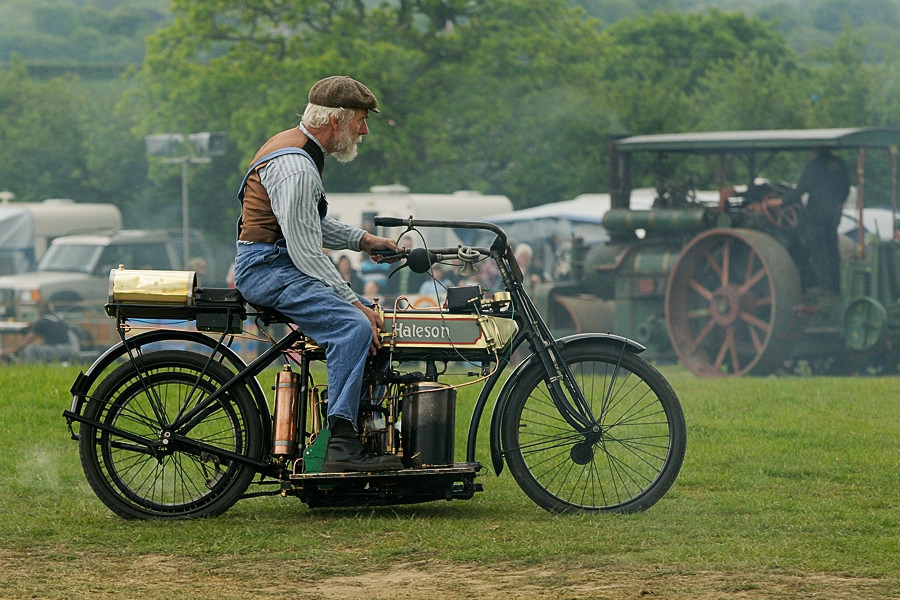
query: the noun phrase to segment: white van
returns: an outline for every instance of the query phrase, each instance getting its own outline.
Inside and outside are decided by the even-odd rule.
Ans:
[[[120,229],[122,225],[122,216],[119,208],[112,204],[100,203],[77,203],[69,199],[48,199],[42,202],[34,203],[0,202],[0,276],[32,271],[54,238],[71,234]]]
[[[405,218],[411,216],[418,219],[478,221],[489,215],[512,211],[512,203],[506,196],[483,194],[477,191],[463,190],[447,194],[411,193],[408,187],[398,184],[371,187],[369,193],[328,193],[328,214],[339,221],[388,237],[396,237],[402,230],[396,228],[386,229],[375,229],[373,221],[375,216],[384,216]],[[414,240],[416,246],[451,247],[461,242],[452,230],[422,228],[426,242],[419,239]]]

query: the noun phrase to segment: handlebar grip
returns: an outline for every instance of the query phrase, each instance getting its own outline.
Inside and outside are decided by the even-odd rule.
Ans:
[[[406,224],[406,220],[402,218],[381,216],[376,216],[374,219],[374,224],[378,226],[391,227],[398,227],[402,226]]]

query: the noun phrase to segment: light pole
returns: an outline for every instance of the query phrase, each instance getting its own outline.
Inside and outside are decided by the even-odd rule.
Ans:
[[[184,134],[172,133],[149,135],[145,136],[146,152],[151,156],[162,156],[164,163],[175,164],[181,164],[182,224],[183,268],[186,268],[189,260],[189,205],[188,182],[188,165],[192,163],[209,163],[212,156],[218,156],[224,154],[225,148],[225,132],[199,132],[188,134],[186,140]]]

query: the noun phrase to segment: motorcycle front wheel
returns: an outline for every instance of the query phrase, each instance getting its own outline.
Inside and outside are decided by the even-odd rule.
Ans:
[[[681,467],[686,447],[686,428],[682,409],[673,388],[654,367],[633,352],[601,343],[565,347],[560,353],[582,391],[591,414],[591,426],[576,430],[562,415],[550,395],[543,366],[537,363],[524,372],[513,390],[503,417],[501,436],[503,451],[513,477],[525,493],[542,508],[555,513],[634,512],[647,509],[659,500],[672,485]]]
[[[204,410],[200,420],[188,431],[174,430],[171,426],[179,417],[197,405],[234,376],[230,370],[200,354],[184,351],[159,351],[146,354],[117,368],[98,386],[85,410],[84,417],[111,429],[103,429],[83,422],[78,435],[82,467],[93,490],[103,503],[116,514],[129,519],[170,519],[211,517],[223,513],[240,498],[252,481],[255,469],[218,452],[227,452],[253,458],[259,457],[263,443],[259,412],[250,393],[243,386],[236,386]]]

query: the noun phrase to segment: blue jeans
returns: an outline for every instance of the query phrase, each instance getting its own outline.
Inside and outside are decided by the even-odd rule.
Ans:
[[[284,241],[273,243],[237,243],[234,278],[235,285],[247,301],[255,305],[277,309],[299,327],[301,331],[325,350],[328,380],[328,421],[330,427],[335,417],[345,418],[356,426],[364,370],[372,337],[372,325],[364,313],[339,295],[328,285],[299,271],[288,256]]]

